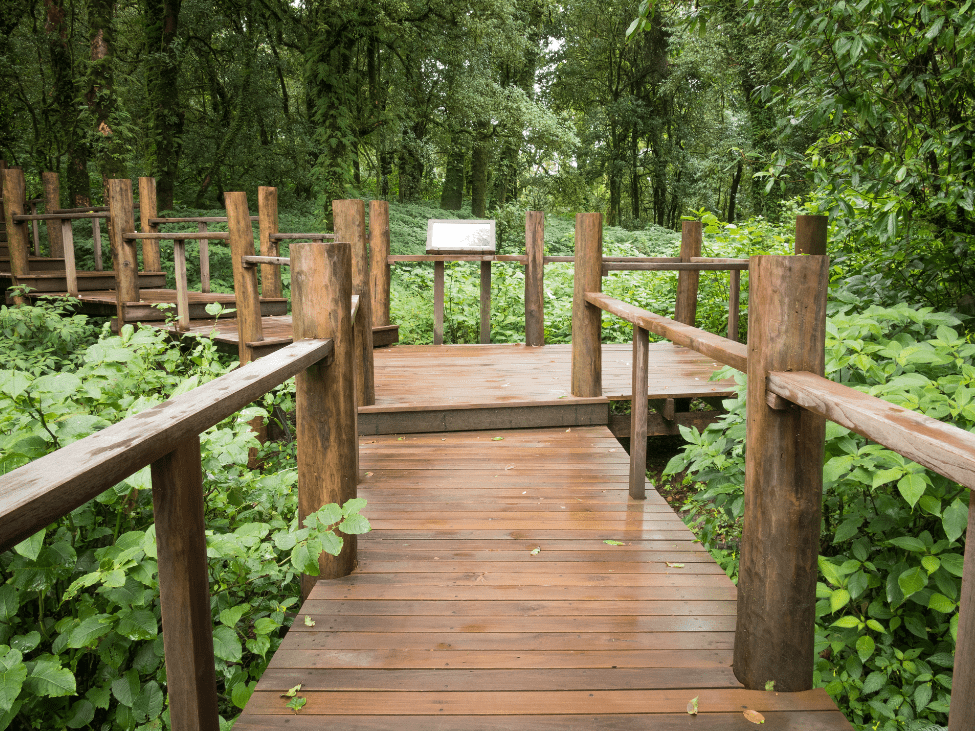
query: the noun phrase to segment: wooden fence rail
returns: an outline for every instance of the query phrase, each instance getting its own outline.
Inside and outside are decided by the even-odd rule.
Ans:
[[[830,419],[971,489],[975,489],[975,435],[824,378],[826,304],[829,262],[825,255],[826,217],[800,216],[796,224],[796,253],[813,256],[757,256],[750,259],[751,294],[748,347],[610,298],[598,291],[599,214],[582,214],[577,219],[576,286],[573,326],[573,394],[586,395],[600,383],[599,314],[604,309],[634,325],[630,496],[643,499],[645,478],[646,408],[638,407],[635,394],[645,392],[649,331],[747,372],[745,508],[740,554],[734,673],[746,688],[759,690],[774,680],[776,691],[800,691],[812,688],[816,588],[821,523],[825,419]],[[975,728],[975,671],[970,660],[975,650],[975,551],[966,543],[949,728],[953,731]],[[969,512],[969,536],[975,528],[975,509]]]
[[[202,471],[199,434],[257,399],[292,376],[297,376],[297,418],[299,521],[329,502],[343,503],[356,496],[358,451],[351,329],[352,270],[349,244],[301,243],[291,249],[297,266],[293,276],[296,342],[268,356],[39,459],[0,478],[0,550],[6,550],[149,464],[151,468],[164,644],[171,722],[176,731],[219,730],[205,536]],[[345,576],[355,564],[356,541],[347,539],[339,556],[322,555],[319,560],[321,577]],[[243,193],[228,193],[228,207],[247,209]],[[306,595],[315,579],[302,577],[303,590]]]

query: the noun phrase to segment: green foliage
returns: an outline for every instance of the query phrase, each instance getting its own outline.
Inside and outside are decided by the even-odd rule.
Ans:
[[[52,299],[43,307],[9,307],[0,304],[0,350],[5,356],[5,366],[33,374],[52,372],[78,365],[81,354],[94,337],[85,315],[71,315],[73,302],[64,298]]]
[[[958,618],[957,613],[969,491],[837,425],[828,422],[824,476],[823,528],[817,596],[816,681],[837,699],[860,729],[925,729],[933,723],[946,723]],[[856,297],[840,289],[828,324],[826,373],[831,379],[969,430],[975,427],[975,347],[959,334],[960,321],[951,315],[900,305],[890,308],[870,307],[859,313]],[[692,499],[691,523],[733,577],[737,568],[736,544],[740,535],[743,506],[745,413],[743,377],[739,374],[738,396],[725,402],[729,414],[702,433],[681,429],[691,444],[667,466],[667,475],[687,470],[687,479],[701,486]]]
[[[0,563],[0,728],[165,728],[169,727],[149,468],[145,468],[2,555]],[[344,535],[369,531],[361,498],[339,506],[330,503],[298,525],[294,445],[264,450],[265,472],[247,469],[249,451],[258,445],[248,421],[267,412],[253,406],[201,434],[214,644],[222,716],[229,719],[245,704],[283,635],[300,595],[299,573],[318,575],[318,554],[340,552]],[[78,355],[77,367],[43,373],[0,370],[0,469],[3,473],[224,373],[233,365],[221,362],[208,339],[183,352],[158,331],[125,327],[119,335],[79,333],[94,342]],[[268,397],[267,403],[288,403],[288,389]],[[42,320],[52,314],[22,312],[17,316]]]

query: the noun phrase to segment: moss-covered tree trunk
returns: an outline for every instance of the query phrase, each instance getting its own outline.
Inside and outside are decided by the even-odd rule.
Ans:
[[[181,0],[145,0],[146,44],[148,55],[146,74],[149,113],[151,170],[157,181],[158,205],[161,211],[173,208],[185,113],[180,102],[178,90],[179,63],[173,45],[177,37]]]
[[[472,215],[476,218],[486,218],[488,183],[488,172],[490,157],[490,143],[488,137],[490,126],[485,123],[478,123],[471,159],[471,203]]]
[[[445,179],[441,196],[440,207],[445,210],[458,210],[462,207],[465,187],[465,170],[469,136],[465,130],[455,130],[451,136],[451,141],[448,151],[445,169]]]
[[[115,0],[88,0],[91,60],[89,68],[86,101],[94,119],[96,143],[93,152],[102,181],[127,177],[127,159],[128,155],[120,122],[119,111],[120,106],[115,87],[114,70],[115,18]]]

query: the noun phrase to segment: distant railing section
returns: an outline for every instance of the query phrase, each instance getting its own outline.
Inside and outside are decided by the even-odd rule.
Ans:
[[[803,215],[797,219],[796,252],[812,256],[757,256],[749,259],[750,299],[747,346],[646,311],[600,293],[600,214],[583,214],[577,222],[576,284],[573,314],[572,394],[581,397],[601,393],[600,314],[604,310],[634,324],[631,436],[630,495],[637,500],[645,497],[646,433],[647,408],[638,406],[636,395],[647,390],[648,333],[654,333],[748,374],[744,525],[740,547],[737,620],[733,669],[746,688],[760,690],[773,680],[777,691],[802,691],[812,688],[816,587],[821,524],[825,419],[830,419],[975,491],[975,435],[824,378],[826,305],[829,279],[825,217]],[[975,652],[975,548],[967,541],[963,577],[949,728],[953,731],[975,728],[975,671],[970,660]],[[969,536],[975,535],[975,509],[969,512]]]
[[[6,550],[148,465],[151,469],[165,657],[171,722],[178,731],[219,728],[204,518],[203,478],[199,434],[257,399],[292,376],[296,376],[299,520],[331,502],[342,504],[356,496],[358,448],[353,364],[351,246],[302,243],[292,246],[295,343],[279,351],[39,459],[0,478],[0,550]],[[338,556],[320,555],[320,576],[327,579],[349,574],[355,563],[356,541],[349,539]],[[228,208],[247,211],[244,193],[227,193]],[[306,597],[317,578],[303,576],[301,589]]]

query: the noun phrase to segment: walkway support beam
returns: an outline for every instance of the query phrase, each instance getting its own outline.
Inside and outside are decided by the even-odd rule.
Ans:
[[[816,587],[820,534],[825,428],[825,418],[794,406],[774,410],[768,403],[766,381],[769,371],[804,371],[824,375],[826,306],[829,262],[825,256],[760,256],[751,258],[747,369],[745,503],[739,575],[734,674],[746,688],[759,690],[774,680],[776,691],[791,692],[812,689]]]
[[[674,319],[678,322],[695,326],[700,273],[699,271],[684,270],[679,272],[676,302]],[[680,254],[680,261],[689,263],[695,258],[701,256],[703,237],[703,227],[701,221],[683,221]]]
[[[377,327],[390,325],[390,304],[391,272],[388,260],[390,253],[389,206],[387,201],[371,200],[369,206],[369,230],[371,290],[373,325]]]
[[[602,274],[602,213],[581,213],[576,215],[575,226],[575,263],[572,320],[572,359],[571,394],[577,397],[602,397],[601,330],[601,309],[586,301],[586,293],[601,292]]]
[[[334,230],[336,242],[351,243],[352,270],[352,294],[360,296],[359,307],[354,329],[356,348],[356,391],[359,405],[371,405],[375,403],[374,363],[373,350],[373,322],[370,292],[370,272],[367,245],[365,217],[365,205],[361,199],[333,201]]]
[[[525,308],[525,328],[526,346],[544,346],[544,224],[544,211],[527,211],[525,227],[526,237]]]

